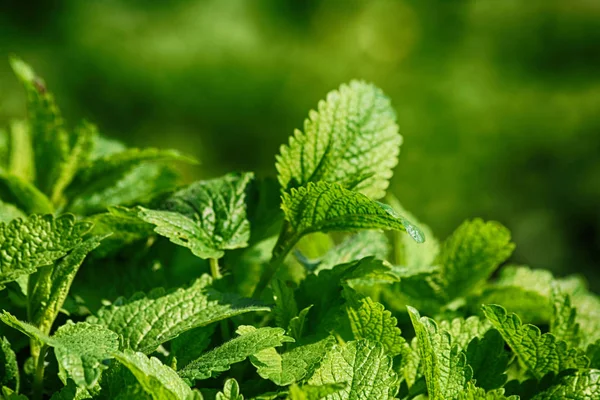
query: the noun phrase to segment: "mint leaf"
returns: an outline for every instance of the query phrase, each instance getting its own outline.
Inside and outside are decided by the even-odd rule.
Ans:
[[[224,385],[223,390],[216,395],[216,400],[244,400],[244,396],[240,394],[239,385],[235,379],[226,380]]]
[[[19,391],[20,381],[20,375],[15,352],[13,351],[9,342],[5,337],[0,337],[0,388],[4,387],[8,387],[17,392]]]
[[[365,339],[349,342],[344,345],[336,345],[328,352],[318,368],[307,382],[311,385],[346,384],[344,388],[327,396],[323,399],[334,400],[356,400],[361,399],[384,400],[393,399],[398,390],[399,383],[398,378],[392,367],[392,359],[386,355],[383,346],[377,343],[372,343]]]
[[[510,240],[510,231],[497,222],[485,222],[480,219],[464,222],[442,245],[436,262],[443,267],[441,271],[447,297],[451,299],[460,296],[465,296],[477,285],[488,278],[494,270],[512,254],[515,246]]]
[[[569,349],[566,343],[557,339],[553,334],[547,333],[542,335],[538,327],[528,324],[522,324],[518,316],[514,313],[508,314],[503,307],[496,305],[484,305],[483,310],[485,315],[492,324],[501,334],[516,355],[523,366],[538,380],[550,372],[558,373],[564,370],[572,368],[584,368],[588,365],[589,361],[579,349]]]
[[[157,358],[153,357],[149,358],[142,353],[130,350],[126,350],[121,353],[115,353],[115,358],[122,364],[132,372],[143,389],[147,394],[151,395],[153,400],[184,400],[192,398],[192,391],[186,383],[178,376],[176,372],[167,366],[163,365]]]
[[[14,204],[20,209],[24,211],[26,215],[37,213],[42,214],[54,213],[54,208],[50,200],[37,188],[31,183],[24,180],[17,176],[0,172],[0,197],[5,201]]]
[[[381,91],[373,85],[358,81],[353,81],[346,85],[340,86],[339,90],[328,93],[326,100],[319,102],[318,111],[311,111],[304,124],[304,132],[296,130],[288,145],[282,147],[276,163],[279,181],[284,190],[318,181],[337,183],[350,190],[355,190],[375,199],[383,197],[397,159],[402,138],[398,133],[394,112],[389,101]]]
[[[509,360],[509,354],[504,349],[504,340],[498,331],[494,329],[489,329],[482,338],[476,336],[470,341],[466,350],[467,363],[471,366],[474,372],[473,378],[476,382],[478,387],[488,390],[501,388],[506,382],[507,376],[505,372],[508,366]]]
[[[36,340],[53,348],[59,365],[59,375],[65,384],[68,378],[72,380],[79,386],[89,388],[95,386],[103,370],[107,368],[103,361],[112,358],[112,353],[118,350],[119,344],[119,338],[117,334],[101,326],[84,322],[74,323],[70,322],[60,327],[52,337],[49,336],[34,326],[19,320],[5,310],[0,316],[0,320],[9,326],[20,331],[31,338]]]
[[[465,354],[454,341],[450,333],[440,328],[432,319],[420,316],[417,310],[409,306],[408,310],[418,341],[419,354],[422,361],[428,392],[429,398],[433,400],[453,398],[463,391],[473,375],[473,371],[467,363]]]
[[[257,369],[258,374],[265,379],[269,379],[277,385],[282,386],[286,386],[299,381],[306,377],[311,375],[315,368],[321,361],[328,350],[332,346],[334,341],[331,336],[311,343],[299,345],[282,354],[278,353],[276,349],[272,347],[255,353],[250,358],[251,362]]]
[[[581,340],[580,328],[578,323],[576,321],[577,311],[571,304],[571,299],[569,295],[563,295],[558,288],[554,288],[552,295],[553,309],[553,314],[550,323],[550,331],[557,339],[565,341],[569,347],[578,347]]]
[[[185,290],[181,288],[169,293],[162,290],[155,290],[146,296],[140,295],[132,297],[129,301],[119,300],[111,306],[102,308],[95,317],[88,318],[89,322],[102,324],[122,336],[125,348],[146,353],[153,352],[159,345],[168,341],[188,330],[248,312],[263,311],[269,311],[268,307],[261,306],[250,300],[223,294],[209,287],[211,279],[205,275]]]
[[[10,147],[9,155],[7,165],[7,172],[25,181],[30,183],[35,180],[35,172],[34,157],[29,126],[26,121],[20,120],[10,122]]]
[[[298,307],[294,295],[294,288],[290,287],[287,282],[277,279],[276,279],[271,282],[271,287],[273,291],[273,298],[275,302],[275,306],[273,308],[273,312],[278,326],[287,329],[289,326],[291,320],[298,316]]]
[[[10,57],[10,64],[15,74],[24,86],[27,94],[27,104],[34,155],[34,164],[36,168],[35,179],[36,186],[45,194],[50,195],[54,185],[61,173],[70,151],[70,138],[64,126],[64,122],[52,94],[47,91],[44,81],[36,75],[32,68],[21,60],[15,57]]]
[[[576,399],[589,400],[600,398],[600,370],[594,369],[588,370],[580,370],[571,375],[568,375],[560,379],[558,383],[547,390],[534,396],[531,400],[553,400]]]
[[[20,218],[26,218],[26,214],[13,205],[0,201],[0,223],[6,223],[10,222],[15,219]]]
[[[143,220],[156,226],[155,231],[161,235],[170,239],[173,243],[190,248],[195,255],[202,258],[221,258],[224,254],[224,250],[247,247],[250,236],[250,226],[246,216],[245,191],[248,184],[253,177],[252,172],[242,174],[229,174],[221,178],[205,181],[196,182],[181,190],[176,192],[161,204],[160,210],[141,208],[139,215]]]
[[[382,344],[387,354],[392,357],[402,353],[405,343],[400,330],[397,326],[397,319],[379,303],[374,301],[369,297],[359,296],[356,292],[349,288],[345,288],[344,295],[348,302],[346,309],[353,335],[356,340],[367,339],[372,342]]]
[[[289,389],[289,396],[290,400],[320,400],[325,398],[330,395],[334,395],[335,394],[346,387],[346,384],[332,383],[331,384],[319,385],[307,385],[299,386],[296,384],[292,384]]]
[[[83,235],[90,229],[91,224],[84,222],[76,222],[74,216],[68,214],[57,218],[47,215],[33,215],[26,219],[17,219],[7,223],[0,224],[0,288],[6,283],[13,281],[20,276],[31,274],[40,267],[50,265],[65,255],[81,242]]]
[[[508,397],[504,395],[504,389],[499,389],[486,392],[484,389],[477,387],[473,384],[469,383],[465,391],[459,393],[455,400],[519,400],[519,396],[508,396]]]
[[[465,350],[470,341],[474,338],[483,338],[487,331],[492,327],[488,320],[478,318],[477,316],[472,316],[465,319],[463,318],[456,318],[449,321],[445,320],[439,322],[439,328],[449,333],[452,337],[453,344],[458,345],[460,350]]]
[[[170,356],[176,359],[177,365],[180,367],[188,364],[202,355],[202,354],[210,344],[213,335],[218,324],[214,323],[209,325],[192,329],[185,332],[170,341]]]
[[[600,339],[593,343],[587,346],[586,354],[590,361],[590,363],[589,367],[592,368],[596,369],[600,369]]]
[[[396,214],[390,209],[381,203],[371,200],[363,194],[345,189],[339,185],[323,182],[319,182],[284,193],[282,197],[282,208],[291,230],[285,233],[290,237],[289,241],[294,243],[302,236],[312,232],[349,231],[363,229],[389,229],[405,231],[417,242],[423,242],[425,238],[419,229],[404,218]]]
[[[240,336],[229,341],[196,359],[179,371],[179,375],[183,378],[189,381],[207,379],[229,369],[232,364],[244,361],[248,357],[265,349],[272,348],[279,346],[286,342],[292,342],[292,339],[284,335],[285,331],[280,328],[273,328],[267,327],[257,329],[251,326],[240,326],[237,332]]]

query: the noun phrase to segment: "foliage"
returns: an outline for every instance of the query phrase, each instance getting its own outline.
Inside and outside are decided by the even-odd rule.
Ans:
[[[0,381],[2,398],[11,399],[228,399],[412,399],[426,394],[431,399],[521,399],[597,398],[600,301],[579,278],[554,278],[550,273],[521,267],[503,267],[498,278],[490,278],[515,249],[507,227],[478,219],[464,222],[447,240],[438,242],[427,227],[420,228],[396,200],[381,203],[402,141],[389,100],[373,85],[354,81],[330,93],[277,156],[281,210],[272,207],[273,192],[251,173],[238,173],[181,186],[172,172],[138,186],[128,184],[150,178],[149,171],[172,171],[164,162],[193,160],[172,150],[130,149],[104,138],[87,122],[70,130],[50,93],[28,65],[12,58],[12,66],[27,90],[31,118],[11,128],[7,162],[0,165],[2,220],[0,226],[0,296],[4,310],[0,316]],[[117,298],[103,298],[101,307],[96,306],[90,288],[77,279],[81,271],[92,278],[97,291],[109,290],[125,279],[136,291]],[[146,282],[161,282],[161,287],[146,288]]]

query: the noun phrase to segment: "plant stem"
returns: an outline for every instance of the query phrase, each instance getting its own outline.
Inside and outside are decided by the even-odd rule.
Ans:
[[[32,354],[35,365],[34,379],[33,384],[33,400],[41,400],[43,396],[43,387],[45,363],[45,356],[48,348],[45,344],[40,347],[39,342],[32,338],[31,344]],[[38,354],[34,355],[34,350]],[[36,342],[34,347],[34,341]]]
[[[209,261],[211,274],[214,280],[215,279],[220,279],[222,276],[220,272],[219,266],[218,263],[218,259],[214,258],[210,258]]]

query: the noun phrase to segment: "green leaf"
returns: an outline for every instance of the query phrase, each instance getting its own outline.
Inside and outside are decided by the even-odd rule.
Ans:
[[[469,383],[465,391],[459,393],[455,400],[519,400],[519,396],[508,396],[508,397],[504,395],[504,389],[499,389],[486,392],[484,389],[477,387],[473,384]]]
[[[383,197],[397,159],[402,138],[398,133],[394,112],[387,97],[374,85],[359,81],[352,81],[327,95],[326,101],[319,102],[318,111],[311,111],[304,124],[304,132],[296,130],[288,145],[281,147],[281,154],[277,156],[277,166],[279,182],[284,190],[318,181],[337,183],[350,190],[355,190],[375,199]]]
[[[10,122],[10,157],[8,161],[8,172],[26,182],[30,183],[35,180],[35,172],[34,157],[29,127],[26,121],[20,120]]]
[[[590,361],[590,363],[589,367],[592,368],[596,369],[600,369],[600,339],[593,343],[587,346],[586,354]]]
[[[294,295],[294,288],[290,287],[291,283],[278,279],[274,279],[271,283],[271,287],[273,291],[273,296],[275,303],[273,310],[277,326],[287,329],[289,326],[292,319],[298,316],[298,307]]]
[[[65,384],[69,377],[79,386],[89,388],[95,386],[103,370],[107,368],[103,361],[112,358],[112,354],[119,349],[119,338],[117,334],[101,326],[84,322],[74,323],[70,322],[60,327],[51,338],[33,325],[21,321],[5,311],[0,315],[0,319],[6,324],[32,338],[53,348],[59,365],[59,375]]]
[[[15,219],[20,218],[26,218],[26,214],[13,205],[11,204],[5,203],[0,200],[0,223],[8,223]]]
[[[3,396],[2,398],[5,400],[28,400],[28,399],[25,395],[21,395],[17,393],[11,389],[7,387],[1,387],[1,393]]]
[[[536,395],[532,400],[558,400],[573,399],[590,400],[600,398],[600,370],[593,369],[581,370],[561,378],[559,382],[547,390]]]
[[[306,307],[300,311],[298,315],[291,319],[289,323],[287,332],[288,332],[290,336],[297,340],[299,340],[304,334],[304,330],[307,319],[308,313],[312,307],[311,305]]]
[[[232,364],[244,361],[248,357],[262,350],[279,346],[286,342],[292,342],[292,339],[284,335],[285,331],[280,328],[276,328],[266,327],[257,329],[251,326],[240,326],[237,332],[240,336],[229,341],[196,359],[179,371],[179,375],[183,378],[189,381],[207,379],[229,369]]]
[[[549,333],[542,334],[537,326],[522,323],[518,316],[514,313],[508,314],[503,307],[496,305],[484,305],[483,310],[485,315],[492,324],[501,334],[518,358],[523,366],[538,380],[550,372],[558,373],[564,370],[572,368],[585,368],[589,362],[581,350],[576,349],[569,349],[564,341],[557,340],[555,336]]]
[[[170,355],[177,360],[177,366],[185,366],[195,359],[199,358],[210,344],[213,335],[218,324],[214,323],[207,326],[200,327],[189,330],[181,334],[177,337],[170,341]]]
[[[485,222],[480,219],[464,222],[442,245],[437,260],[437,264],[442,266],[441,274],[445,285],[445,291],[449,300],[459,296],[466,296],[480,283],[488,279],[494,270],[512,254],[515,246],[510,240],[510,231],[497,222]]]
[[[143,389],[147,393],[155,400],[185,400],[193,396],[192,391],[188,385],[178,376],[176,372],[167,366],[163,365],[158,359],[153,357],[149,358],[142,353],[126,350],[122,353],[116,353],[115,358],[132,372]]]
[[[7,387],[17,392],[19,391],[20,379],[19,369],[15,352],[13,351],[9,342],[5,337],[0,337],[0,388]]]
[[[398,390],[399,380],[392,367],[392,359],[385,354],[382,344],[372,343],[367,340],[350,341],[344,345],[336,345],[328,352],[318,368],[307,383],[311,385],[348,384],[344,388],[334,393],[328,395],[323,399],[334,400],[357,400],[361,399],[378,400],[384,400],[393,399]]]
[[[311,232],[350,231],[365,229],[389,229],[405,231],[417,242],[422,242],[426,239],[418,228],[386,206],[370,199],[361,193],[349,191],[339,185],[323,182],[319,182],[284,193],[282,197],[282,208],[289,225],[290,230],[285,233],[287,241],[294,243],[301,237]]]
[[[565,341],[569,347],[578,347],[581,340],[580,328],[578,323],[576,321],[577,311],[571,304],[571,299],[569,295],[562,294],[558,288],[554,288],[552,293],[553,313],[550,323],[550,331],[557,339]]]
[[[181,190],[176,192],[161,204],[160,210],[141,208],[139,215],[143,220],[156,226],[155,231],[159,234],[168,238],[174,243],[191,249],[196,256],[203,258],[221,258],[224,254],[224,250],[247,247],[250,236],[250,225],[246,217],[245,188],[254,176],[251,172],[242,174],[229,174],[217,179],[196,182]]]
[[[379,303],[374,301],[369,297],[361,296],[347,286],[344,290],[344,296],[348,301],[346,309],[354,338],[358,340],[363,339],[367,339],[372,342],[382,344],[386,352],[389,356],[394,357],[402,352],[406,342],[401,335],[401,331],[397,326],[397,319]]]
[[[83,235],[90,229],[91,224],[84,222],[76,222],[74,216],[69,214],[56,218],[50,215],[33,215],[26,219],[17,219],[5,224],[0,224],[0,285],[13,281],[20,276],[31,274],[40,267],[50,265],[60,258],[64,256],[81,242]]]
[[[37,213],[42,214],[54,213],[54,207],[49,199],[31,183],[24,180],[14,175],[0,172],[0,197],[5,201],[14,204],[20,209],[24,211],[26,215]]]
[[[223,294],[209,287],[211,280],[208,276],[204,276],[186,289],[180,288],[167,294],[162,290],[155,290],[146,296],[140,295],[132,297],[129,301],[119,300],[109,307],[105,307],[99,310],[97,317],[88,318],[89,322],[101,324],[118,333],[123,337],[125,347],[146,353],[153,352],[159,345],[168,341],[188,330],[248,312],[263,311],[269,311],[268,307],[262,306],[253,301],[230,295]]]
[[[40,268],[35,282],[29,295],[31,305],[29,310],[31,322],[45,332],[49,332],[52,325],[59,313],[68,295],[73,281],[87,254],[99,246],[102,237],[94,236],[80,243],[66,256],[57,263],[54,267],[48,266]]]
[[[86,215],[105,211],[110,206],[132,206],[147,202],[151,200],[158,195],[175,189],[178,184],[179,176],[168,166],[148,163],[144,163],[133,167],[119,176],[108,175],[105,179],[98,179],[92,182],[77,186],[76,184],[70,186],[67,195],[73,201],[66,207],[69,211],[77,214]]]
[[[257,368],[257,372],[262,378],[270,380],[280,386],[286,386],[310,376],[321,361],[334,342],[334,338],[330,336],[323,339],[305,344],[300,345],[282,354],[278,353],[274,347],[259,351],[250,357],[252,364]]]
[[[10,57],[10,65],[18,78],[24,86],[27,94],[27,103],[31,136],[33,144],[36,185],[42,192],[48,195],[52,192],[53,186],[60,175],[70,151],[70,137],[64,127],[64,123],[53,96],[47,91],[44,81],[35,74],[31,67],[16,57]]]
[[[379,259],[386,260],[389,252],[389,243],[384,233],[380,231],[370,230],[365,230],[348,237],[341,243],[326,253],[318,262],[315,273],[325,269],[331,269],[337,265],[372,256]]]
[[[50,400],[83,400],[92,398],[89,392],[85,389],[77,386],[70,380],[63,388],[53,394]]]
[[[463,318],[455,318],[450,321],[444,320],[439,323],[439,328],[449,333],[452,337],[453,344],[458,345],[460,350],[465,350],[472,338],[483,338],[487,331],[492,327],[488,320],[478,318],[477,316],[472,316],[465,319]]]
[[[307,385],[299,386],[296,384],[292,384],[289,389],[289,396],[290,400],[320,400],[325,398],[330,395],[333,395],[342,390],[347,386],[345,384],[333,383],[322,385]]]
[[[420,316],[417,310],[411,307],[407,307],[418,341],[419,356],[422,360],[429,398],[433,400],[441,400],[455,397],[465,389],[467,383],[471,380],[473,373],[471,367],[467,364],[465,354],[454,341],[450,333],[440,328],[432,319]]]
[[[244,400],[244,396],[240,394],[239,385],[235,379],[227,379],[224,384],[223,391],[219,392],[216,396],[216,400]]]
[[[492,329],[485,333],[483,337],[474,337],[470,342],[466,350],[467,363],[473,368],[473,377],[479,387],[488,390],[501,388],[506,382],[507,376],[505,372],[508,366],[509,359],[509,355],[504,349],[504,341],[498,330]]]

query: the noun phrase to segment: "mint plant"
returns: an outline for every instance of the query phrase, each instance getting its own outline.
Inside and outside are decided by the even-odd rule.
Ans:
[[[11,66],[27,91],[28,120],[11,122],[0,138],[0,397],[4,399],[290,399],[294,400],[345,399],[600,399],[600,298],[587,290],[583,277],[555,277],[547,271],[505,264],[514,249],[509,230],[495,221],[466,220],[446,241],[437,240],[430,229],[405,211],[397,199],[385,194],[402,142],[389,99],[373,85],[356,80],[329,93],[276,157],[277,181],[244,171],[183,185],[172,162],[196,163],[194,159],[172,150],[126,148],[123,144],[106,138],[89,122],[68,126],[45,84],[24,61],[11,57]]]

